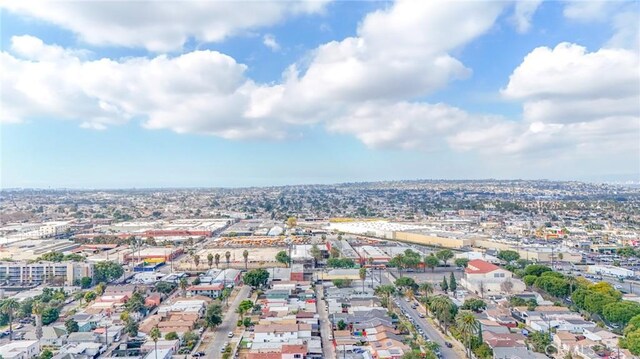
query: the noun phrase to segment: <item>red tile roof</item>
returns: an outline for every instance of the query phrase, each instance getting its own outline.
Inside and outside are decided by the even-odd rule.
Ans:
[[[307,350],[306,346],[302,345],[292,345],[284,344],[286,345],[282,345],[282,354],[306,354]]]
[[[501,268],[493,264],[479,259],[469,261],[465,271],[468,274],[483,274],[492,272]]]

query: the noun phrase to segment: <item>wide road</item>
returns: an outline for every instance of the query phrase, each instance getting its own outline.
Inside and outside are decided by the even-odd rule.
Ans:
[[[239,291],[233,301],[229,306],[225,314],[222,322],[216,329],[214,338],[209,344],[208,348],[205,351],[207,358],[214,359],[221,358],[222,354],[220,351],[226,342],[233,341],[227,337],[227,333],[234,331],[237,327],[237,322],[239,315],[236,311],[236,309],[242,300],[247,299],[250,291],[250,286],[244,285]],[[238,338],[233,338],[237,341]]]
[[[445,340],[441,332],[425,318],[420,318],[419,312],[411,307],[411,302],[406,302],[405,298],[398,298],[397,303],[401,310],[408,313],[410,317],[414,319],[417,328],[422,329],[427,335],[430,340],[438,344],[443,358],[460,358],[460,355],[452,348],[448,348],[445,344]],[[389,274],[382,276],[383,284],[392,284]],[[453,341],[450,342],[455,345]]]
[[[333,345],[332,340],[329,339],[332,332],[332,329],[328,317],[328,312],[325,306],[324,295],[322,292],[322,286],[316,286],[317,310],[319,314],[321,336],[323,357],[326,358],[336,358],[335,349]]]

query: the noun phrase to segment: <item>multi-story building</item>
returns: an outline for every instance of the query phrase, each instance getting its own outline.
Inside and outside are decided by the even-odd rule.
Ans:
[[[79,280],[83,277],[93,277],[93,264],[89,263],[75,262],[50,262],[43,261],[35,263],[15,262],[0,262],[0,280],[4,280],[12,284],[25,283],[56,283],[68,285],[73,285],[75,280]]]

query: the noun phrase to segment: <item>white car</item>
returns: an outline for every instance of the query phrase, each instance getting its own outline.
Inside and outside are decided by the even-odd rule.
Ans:
[[[227,336],[228,338],[232,338],[234,335],[234,333],[233,332],[229,332]]]

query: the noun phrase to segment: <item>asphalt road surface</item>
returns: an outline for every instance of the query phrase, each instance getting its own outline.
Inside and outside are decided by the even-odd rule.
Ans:
[[[237,322],[239,315],[236,311],[236,309],[242,300],[247,299],[251,287],[245,284],[240,290],[228,308],[225,314],[222,322],[216,329],[215,335],[209,346],[206,350],[206,358],[213,359],[221,358],[222,354],[220,351],[224,346],[226,342],[230,342],[233,340],[229,338],[228,339],[227,334],[235,330],[237,326]]]
[[[332,333],[332,329],[328,317],[328,312],[325,306],[325,301],[322,299],[324,295],[321,290],[321,286],[316,286],[317,310],[319,314],[323,357],[326,358],[335,358],[336,356],[335,349],[332,342],[329,338],[330,334]]]
[[[424,318],[420,318],[419,312],[411,307],[411,302],[406,302],[405,298],[400,298],[397,300],[397,304],[401,309],[401,310],[408,313],[410,317],[414,319],[416,327],[422,329],[427,335],[430,340],[438,344],[443,358],[460,358],[459,354],[455,352],[453,348],[449,348],[445,345],[445,341],[438,328],[435,327]],[[387,276],[383,276],[383,284],[391,284],[391,279]]]

